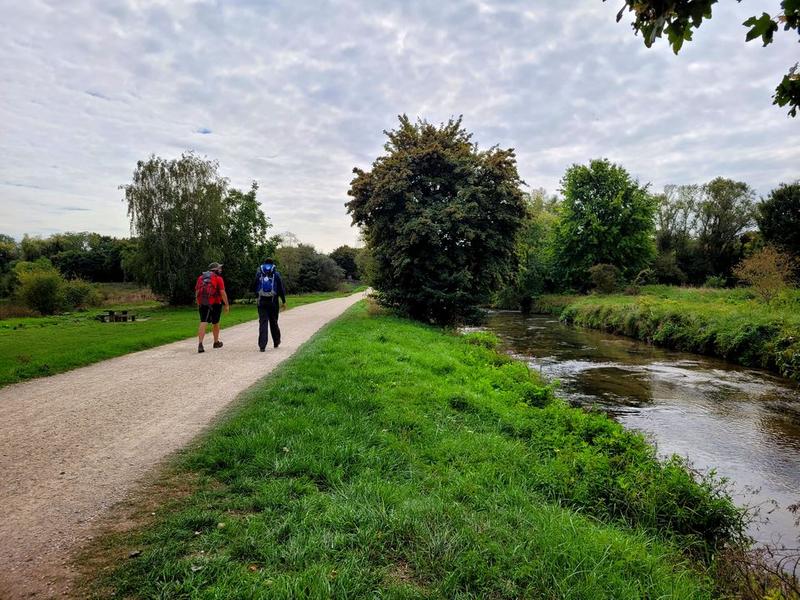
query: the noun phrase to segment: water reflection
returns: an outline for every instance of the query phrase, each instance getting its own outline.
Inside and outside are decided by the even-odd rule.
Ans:
[[[752,533],[759,541],[797,546],[798,531],[787,506],[800,501],[800,386],[764,371],[743,368],[720,360],[661,349],[623,337],[565,326],[551,317],[522,315],[512,312],[497,312],[491,314],[488,326],[504,340],[508,350],[538,370],[548,379],[560,381],[560,395],[575,404],[602,408],[626,426],[644,432],[663,455],[676,454],[688,457],[696,468],[703,470],[713,469],[734,483],[737,501],[753,505],[775,501],[779,508],[770,513],[768,523],[753,527]]]

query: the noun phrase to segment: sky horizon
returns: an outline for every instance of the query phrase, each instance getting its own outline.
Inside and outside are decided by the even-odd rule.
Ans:
[[[662,39],[648,50],[630,27],[630,16],[614,20],[623,0],[571,0],[560,2],[502,0],[370,2],[352,0],[266,3],[256,0],[175,2],[128,0],[111,3],[77,1],[66,5],[34,0],[6,8],[0,30],[2,93],[0,100],[0,232],[20,239],[24,233],[44,236],[63,231],[92,231],[124,238],[131,234],[121,186],[129,182],[137,161],[155,154],[172,159],[189,150],[220,162],[220,173],[244,191],[254,179],[259,185],[258,199],[272,224],[271,234],[289,231],[326,253],[343,244],[357,245],[357,233],[344,209],[353,167],[365,169],[383,152],[384,130],[396,128],[399,113],[437,123],[459,116],[480,147],[515,147],[520,175],[530,187],[557,193],[561,176],[570,165],[604,157],[624,166],[632,175],[658,191],[668,184],[704,183],[720,175],[749,183],[761,197],[778,184],[800,179],[800,121],[771,103],[775,86],[798,57],[796,35],[780,30],[771,46],[744,42],[747,16],[778,10],[778,0],[761,0],[716,7],[714,15],[676,57]]]

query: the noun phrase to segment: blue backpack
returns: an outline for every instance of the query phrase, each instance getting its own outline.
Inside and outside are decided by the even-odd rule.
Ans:
[[[274,297],[276,294],[274,282],[274,270],[270,270],[265,273],[262,267],[259,271],[259,286],[258,293],[259,297]]]

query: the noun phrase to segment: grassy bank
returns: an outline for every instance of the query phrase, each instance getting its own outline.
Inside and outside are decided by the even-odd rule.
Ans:
[[[697,484],[677,460],[660,465],[644,439],[603,416],[568,408],[523,365],[493,351],[491,338],[483,334],[462,337],[371,311],[361,303],[317,336],[277,372],[249,393],[236,413],[179,459],[171,484],[182,488],[179,499],[157,509],[145,508],[146,527],[99,540],[84,560],[93,565],[107,561],[111,573],[91,582],[97,596],[133,598],[615,598],[711,598],[713,583],[690,557],[708,556],[740,528],[740,515],[711,482]]]
[[[534,304],[534,311],[556,314],[567,323],[628,336],[674,349],[716,356],[747,366],[766,368],[800,381],[800,292],[794,291],[769,305],[758,299],[747,289],[726,290],[681,288],[665,286],[647,286],[637,295],[542,296]]]
[[[156,303],[137,303],[113,306],[117,309],[130,309],[137,314],[137,321],[130,323],[100,323],[95,317],[104,310],[94,310],[50,317],[33,317],[0,320],[0,386],[33,378],[55,374],[110,358],[187,338],[196,334],[199,319],[196,307],[165,307]],[[230,326],[258,318],[255,306],[233,304],[229,314],[222,313],[221,328]],[[342,292],[287,296],[287,308],[347,295]]]

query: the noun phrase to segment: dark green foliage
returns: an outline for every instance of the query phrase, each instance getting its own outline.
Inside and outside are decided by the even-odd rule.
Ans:
[[[745,183],[719,177],[703,186],[703,195],[697,207],[698,252],[696,263],[704,263],[706,267],[705,272],[726,277],[730,275],[733,267],[742,257],[743,248],[741,235],[754,224],[754,191]]]
[[[676,55],[684,43],[692,39],[693,30],[699,28],[703,21],[711,18],[713,6],[718,0],[625,0],[624,5],[617,15],[617,21],[622,19],[626,9],[636,15],[632,25],[634,30],[643,34],[644,42],[647,47],[652,46],[656,39],[665,34]],[[761,39],[764,46],[772,43],[775,34],[782,25],[785,31],[793,31],[800,36],[800,2],[796,0],[780,0],[780,11],[773,16],[766,13],[748,18],[743,24],[747,28],[746,41]],[[776,89],[773,99],[775,104],[782,107],[789,105],[789,115],[795,117],[800,106],[800,73],[796,63],[784,77]]]
[[[136,258],[131,261],[136,271],[156,294],[162,295],[172,304],[188,304],[194,302],[194,285],[197,277],[212,261],[229,262],[223,276],[231,269],[231,298],[249,292],[249,283],[265,253],[273,249],[277,240],[265,237],[269,224],[256,200],[257,186],[255,182],[248,193],[228,189],[228,180],[219,175],[217,162],[201,158],[192,153],[185,153],[178,159],[168,160],[154,156],[146,161],[139,161],[130,184],[122,186],[125,192],[132,230],[137,235]]]
[[[20,258],[19,248],[14,238],[5,234],[0,234],[0,298],[6,297],[10,295],[16,282],[15,275],[13,271],[14,263]]]
[[[331,291],[337,289],[344,276],[344,272],[333,259],[316,251],[312,245],[299,244],[295,246],[286,246],[278,248],[275,253],[275,259],[288,293],[302,293],[314,291]]]
[[[619,269],[613,265],[605,264],[593,265],[589,270],[589,278],[595,290],[598,292],[606,294],[612,293],[619,288],[621,281],[621,274]]]
[[[225,198],[226,210],[226,239],[223,246],[222,262],[224,263],[224,278],[228,296],[232,299],[242,298],[250,294],[256,270],[264,259],[273,255],[279,240],[277,236],[267,238],[267,233],[271,225],[261,209],[256,197],[258,188],[254,181],[247,193],[234,189],[229,190]]]
[[[359,249],[344,245],[337,248],[329,255],[343,271],[346,278],[355,279],[359,279],[359,272],[357,262],[357,258]]]
[[[62,293],[64,307],[70,309],[74,308],[83,309],[100,305],[101,298],[96,286],[82,279],[72,279],[64,282]]]
[[[19,286],[16,292],[18,297],[24,305],[37,311],[43,315],[52,315],[63,308],[64,301],[63,292],[64,280],[61,274],[54,268],[39,268],[30,270],[18,272]]]
[[[757,219],[759,228],[766,241],[781,247],[799,257],[800,257],[800,181],[790,184],[782,184],[771,192],[768,198],[760,203],[757,208]]]
[[[574,165],[568,169],[562,181],[563,199],[556,241],[556,268],[563,286],[586,287],[586,273],[594,265],[604,263],[618,267],[626,280],[635,277],[637,273],[648,266],[655,256],[654,223],[657,201],[645,188],[633,180],[624,168],[604,159],[591,161],[588,165]]]
[[[184,482],[191,472],[199,482],[197,491],[158,511],[157,522],[142,532],[123,534],[115,554],[127,557],[126,548],[140,549],[140,557],[120,560],[117,571],[108,582],[116,596],[247,598],[571,598],[576,599],[711,598],[711,582],[702,575],[703,565],[689,562],[686,551],[704,557],[740,534],[741,515],[713,480],[696,482],[679,459],[662,464],[641,435],[629,432],[604,415],[585,413],[553,399],[552,392],[524,365],[485,347],[410,321],[384,316],[370,317],[362,305],[328,328],[277,374],[253,390],[237,413],[182,458],[176,476]]]
[[[384,155],[376,159],[370,172],[355,168],[347,206],[355,224],[361,227],[374,261],[372,282],[382,302],[420,320],[451,323],[474,317],[478,305],[487,301],[513,268],[516,237],[524,216],[525,207],[513,150],[492,149],[480,151],[457,119],[437,127],[424,121],[414,123],[402,115],[398,129],[389,132]]]

